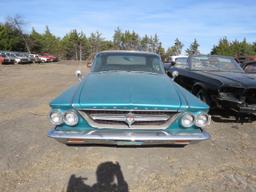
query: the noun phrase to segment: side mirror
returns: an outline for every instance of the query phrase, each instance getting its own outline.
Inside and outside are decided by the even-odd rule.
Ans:
[[[173,80],[177,77],[179,76],[179,72],[175,70],[175,71],[172,72],[172,78]]]
[[[75,71],[75,76],[80,80],[81,80],[82,74],[80,70],[76,70],[78,71]]]

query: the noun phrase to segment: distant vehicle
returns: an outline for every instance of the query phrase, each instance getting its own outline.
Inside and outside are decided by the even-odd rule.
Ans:
[[[31,62],[30,58],[23,53],[19,52],[11,52],[10,55],[15,58],[15,63],[18,64],[22,64],[31,63]]]
[[[250,62],[246,62],[241,65],[243,69],[246,73],[251,73],[256,74],[256,61],[248,61]]]
[[[41,59],[40,59],[38,54],[29,54],[29,56],[31,59],[33,63],[41,63],[42,62]]]
[[[170,56],[169,61],[170,62],[175,62],[179,61],[180,62],[185,62],[183,61],[188,59],[188,56],[183,55],[179,55],[177,56]]]
[[[256,78],[252,76],[245,73],[237,62],[232,57],[207,55],[201,55],[197,56],[192,56],[188,58],[188,62],[184,66],[179,65],[175,65],[169,68],[167,72],[170,77],[172,77],[172,71],[179,71],[179,76],[174,80],[178,83],[185,88],[190,91],[199,98],[213,108],[217,107],[224,109],[229,109],[237,113],[237,117],[239,120],[242,116],[247,115],[256,114]]]
[[[10,59],[14,64],[15,62],[15,57],[10,53],[12,52],[4,52],[5,55],[9,58],[10,58]]]
[[[14,59],[6,55],[6,53],[0,53],[0,58],[1,56],[0,60],[0,64],[14,64]]]
[[[48,53],[42,53],[38,54],[38,55],[42,62],[57,62],[58,60],[58,58]]]
[[[77,70],[76,74],[79,78],[80,82],[71,87],[55,99],[50,104],[51,110],[49,114],[49,120],[53,124],[54,128],[48,132],[48,136],[66,144],[104,144],[127,145],[142,145],[167,144],[184,145],[209,139],[209,134],[202,128],[210,124],[210,117],[207,113],[210,107],[168,78],[164,71],[162,62],[160,56],[154,53],[135,51],[104,51],[97,54],[93,62],[91,73],[84,78],[81,78],[81,72]]]
[[[188,56],[178,55],[180,56],[171,56],[169,59],[168,63],[165,63],[164,65],[165,69],[167,69],[171,66],[175,64],[178,65],[182,66],[180,67],[184,66],[187,62]]]
[[[0,64],[3,64],[4,62],[5,57],[4,56],[1,52],[0,57]]]

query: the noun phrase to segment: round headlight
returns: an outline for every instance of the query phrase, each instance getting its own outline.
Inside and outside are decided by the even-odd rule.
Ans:
[[[209,124],[210,120],[210,118],[207,114],[203,113],[202,113],[198,115],[197,115],[195,119],[195,125],[199,127],[204,127]]]
[[[186,128],[190,127],[194,125],[194,116],[193,115],[189,113],[185,113],[181,119],[181,125]]]
[[[52,113],[51,111],[49,115],[50,121],[51,123],[55,125],[59,125],[63,123],[63,116],[61,112],[59,111],[52,111]]]
[[[78,122],[78,117],[76,113],[77,112],[72,111],[68,111],[64,113],[64,117],[63,119],[66,124],[70,126],[73,126],[77,124]]]

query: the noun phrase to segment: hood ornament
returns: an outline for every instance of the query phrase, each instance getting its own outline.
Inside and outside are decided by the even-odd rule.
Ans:
[[[131,126],[135,121],[135,118],[133,113],[129,112],[126,116],[126,120],[125,121],[128,125],[130,128]]]

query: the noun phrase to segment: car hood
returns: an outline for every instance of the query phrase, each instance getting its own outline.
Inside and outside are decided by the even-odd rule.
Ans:
[[[225,86],[231,86],[249,88],[255,88],[256,86],[256,76],[250,75],[245,73],[227,72],[213,72],[206,71],[202,72],[195,72],[204,75],[213,79],[215,79],[219,81]]]
[[[80,88],[73,100],[74,105],[78,108],[108,108],[116,109],[114,108],[131,109],[145,109],[164,110],[162,109],[171,110],[179,110],[181,106],[181,101],[178,94],[176,89],[172,81],[166,75],[136,72],[97,72],[91,73],[81,82]]]

